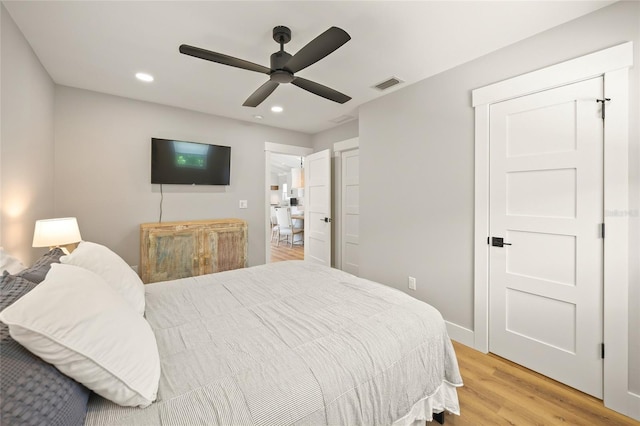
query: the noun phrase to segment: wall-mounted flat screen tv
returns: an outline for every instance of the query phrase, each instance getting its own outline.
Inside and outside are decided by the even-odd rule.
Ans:
[[[151,173],[151,182],[159,184],[219,185],[230,185],[230,147],[199,143],[156,138],[152,138]]]

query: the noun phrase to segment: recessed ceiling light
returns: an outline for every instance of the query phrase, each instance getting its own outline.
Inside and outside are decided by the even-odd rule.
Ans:
[[[271,111],[275,113],[279,113],[283,111],[283,108],[280,106],[273,106],[271,109]]]
[[[136,78],[142,81],[146,82],[150,82],[154,81],[154,77],[151,75],[146,73],[138,72],[140,73],[136,73]]]
[[[252,116],[255,117],[253,118],[260,120],[264,118],[262,115],[256,115],[258,114]]]

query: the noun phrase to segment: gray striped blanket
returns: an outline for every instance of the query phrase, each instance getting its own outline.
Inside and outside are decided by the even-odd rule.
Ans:
[[[442,385],[458,386],[462,384],[454,352],[441,315],[436,309],[395,289],[336,270],[300,261],[290,261],[154,284],[146,285],[146,316],[156,335],[162,371],[157,401],[146,409],[121,407],[96,396],[92,397],[86,420],[87,425],[388,425],[408,414],[416,403],[436,393]],[[457,411],[457,400],[445,409]]]

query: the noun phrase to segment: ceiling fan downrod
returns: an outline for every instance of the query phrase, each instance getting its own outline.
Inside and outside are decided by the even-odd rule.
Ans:
[[[270,75],[270,81],[281,83],[291,83],[294,79],[293,73],[285,69],[285,65],[292,56],[288,53],[284,51],[284,44],[288,43],[291,39],[291,30],[285,26],[276,26],[273,30],[273,39],[280,44],[280,51],[272,54],[270,58],[270,63],[272,71]]]

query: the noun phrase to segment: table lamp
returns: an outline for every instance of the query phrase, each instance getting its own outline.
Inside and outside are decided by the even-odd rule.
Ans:
[[[74,250],[79,242],[81,241],[81,237],[77,221],[75,217],[61,218],[38,220],[36,221],[32,247],[48,247],[52,249],[59,247],[67,254]]]

